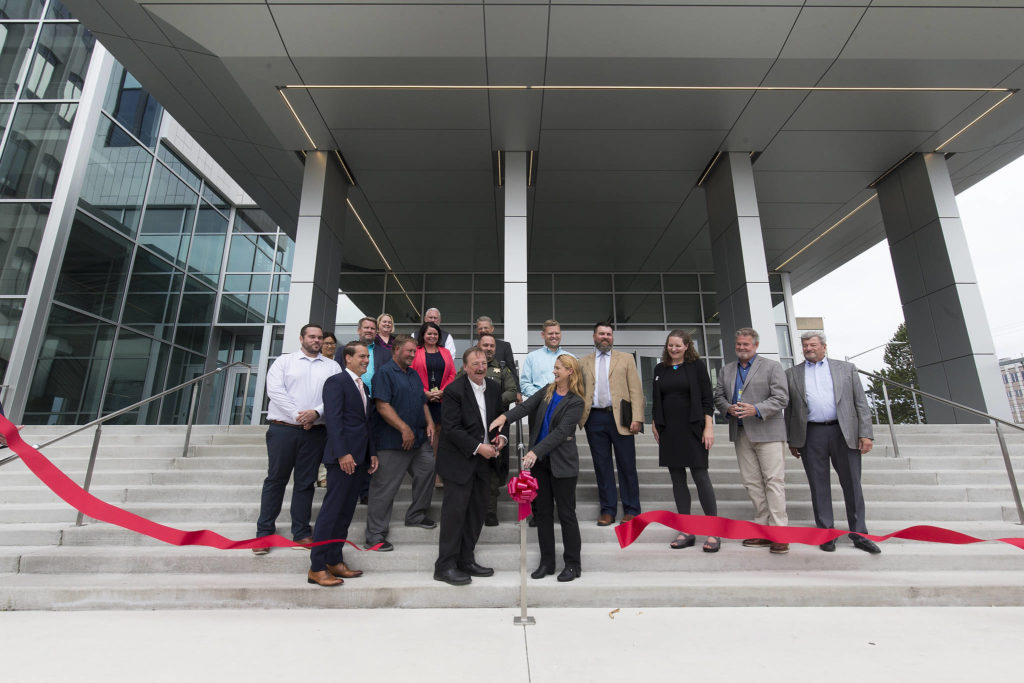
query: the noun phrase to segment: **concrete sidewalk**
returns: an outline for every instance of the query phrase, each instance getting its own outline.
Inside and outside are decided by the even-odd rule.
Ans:
[[[535,609],[536,626],[516,627],[511,622],[519,611],[506,609],[248,610],[124,612],[0,612],[0,666],[4,680],[12,683],[55,681],[190,681],[271,681],[320,680],[557,683],[606,680],[644,683],[681,680],[714,681],[914,681],[1013,680],[1024,628],[1024,607],[768,608],[632,608],[616,611],[612,608]]]

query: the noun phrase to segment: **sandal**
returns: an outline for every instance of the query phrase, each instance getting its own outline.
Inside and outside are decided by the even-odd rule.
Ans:
[[[720,548],[721,544],[721,540],[719,537],[709,536],[705,542],[703,546],[703,551],[709,553],[718,552]],[[713,537],[715,540],[713,543],[711,540]]]
[[[670,548],[675,549],[681,549],[691,547],[695,545],[695,536],[690,534],[681,533],[670,545]]]

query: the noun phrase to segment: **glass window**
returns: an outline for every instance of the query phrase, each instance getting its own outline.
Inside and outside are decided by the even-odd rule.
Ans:
[[[10,358],[13,344],[24,308],[24,299],[0,299],[0,378],[5,377]]]
[[[218,320],[221,324],[244,323],[246,319],[247,293],[229,293],[225,292],[221,298]]]
[[[205,372],[205,357],[176,348],[172,351],[167,380],[165,388],[172,388],[201,375]],[[191,400],[191,387],[187,387],[166,397],[162,400],[160,424],[182,424],[187,422],[189,405]]]
[[[105,413],[114,412],[162,391],[171,347],[148,337],[122,329],[119,333],[115,348],[103,407]],[[160,401],[154,401],[112,420],[107,424],[155,424],[158,420]]]
[[[388,293],[385,298],[384,310],[391,314],[395,322],[396,328],[396,333],[410,333],[417,330],[421,321],[420,311],[422,311],[422,292],[408,292],[408,297],[400,291]]]
[[[428,293],[425,300],[425,308],[438,308],[442,316],[441,326],[446,329],[451,325],[471,322],[471,299],[468,292],[464,294],[442,294]]]
[[[45,336],[26,404],[25,422],[32,424],[69,424],[82,423],[95,418],[100,410],[100,397],[113,342],[115,327],[83,314],[55,305],[51,309]]]
[[[189,276],[186,280],[178,320],[178,327],[175,338],[175,343],[188,347],[200,353],[205,352],[208,342],[208,331],[213,319],[213,314],[215,302],[215,292]]]
[[[676,323],[693,323],[702,321],[700,294],[665,294],[665,307],[669,325]]]
[[[2,0],[0,3],[0,18],[7,19],[33,19],[38,18],[41,14],[46,0]]]
[[[50,19],[74,19],[70,12],[63,4],[60,0],[51,0],[45,18]],[[43,5],[43,0],[35,0],[39,5]]]
[[[62,112],[60,104],[37,104],[21,103],[16,108],[7,142],[0,161],[0,196],[12,197],[51,198],[62,164],[73,119],[73,112],[66,118],[67,112]]]
[[[715,279],[715,275],[705,273],[700,275],[701,292],[712,293],[717,292]]]
[[[26,295],[49,211],[49,204],[23,203],[0,203],[0,295]]]
[[[772,307],[773,305],[774,322],[780,324],[788,324],[787,314],[786,310],[784,293],[779,292],[772,292],[771,295]]]
[[[138,81],[118,63],[111,79],[111,87],[103,108],[112,114],[115,119],[151,150],[156,144],[162,111],[162,107],[141,85]],[[132,137],[118,127],[113,127],[108,144],[112,146],[128,146],[136,144]]]
[[[278,233],[276,265],[277,270],[291,273],[294,254],[294,241],[284,233]]]
[[[200,201],[194,236],[189,257],[188,269],[190,273],[195,274],[212,286],[217,285],[222,262],[225,238],[228,227],[228,220],[204,201]]]
[[[716,294],[712,293],[703,293],[701,296],[703,307],[704,322],[716,323],[720,323],[719,308]]]
[[[614,280],[615,292],[641,292],[645,293],[654,292],[660,292],[661,288],[661,282],[659,274],[630,274],[626,275],[615,275]]]
[[[662,278],[665,291],[695,292],[699,291],[699,284],[698,275],[694,274],[663,274]]]
[[[552,295],[548,293],[540,294],[528,293],[528,319],[531,325],[539,327],[544,321],[553,318],[553,304]]]
[[[204,181],[202,191],[202,196],[212,205],[226,214],[230,209],[230,203],[211,186]]]
[[[227,267],[228,272],[269,272],[273,271],[274,235],[247,234],[232,234]]]
[[[11,99],[16,96],[23,64],[30,48],[35,35],[37,24],[23,23],[2,23],[0,27],[0,98]],[[4,7],[0,12],[10,11],[10,7]]]
[[[663,326],[665,321],[660,288],[649,294],[616,294],[616,312],[615,323],[620,324],[642,324],[655,325],[659,327]]]
[[[278,295],[270,295],[269,305],[267,318],[268,322],[277,323],[284,323],[286,318],[288,301],[288,294],[282,294]]]
[[[224,291],[237,292],[246,292],[253,291],[264,292],[269,291],[270,287],[271,277],[269,274],[237,274],[225,276]]]
[[[554,274],[554,287],[556,292],[611,292],[611,279],[610,275],[592,274]]]
[[[347,292],[383,292],[385,284],[385,275],[382,273],[341,273],[339,280],[340,290]]]
[[[476,274],[474,277],[474,287],[477,292],[483,291],[500,292],[504,291],[503,275],[494,274]]]
[[[552,275],[548,273],[528,273],[528,292],[552,292]]]
[[[128,136],[106,116],[101,116],[85,176],[79,202],[81,206],[129,235],[134,235],[137,229],[153,160],[152,155]],[[112,139],[117,134],[127,139],[127,144],[113,144]]]
[[[162,339],[170,341],[182,288],[182,275],[169,264],[147,250],[140,247],[136,251],[122,318],[122,323]]]
[[[22,94],[26,98],[79,100],[82,92],[85,77],[95,40],[94,36],[81,23],[44,23],[40,32],[35,52],[30,59],[29,68]]]
[[[279,292],[289,292],[290,286],[291,276],[286,274],[279,275],[274,275],[272,291]]]
[[[475,322],[478,317],[484,315],[490,317],[495,325],[503,324],[503,310],[504,298],[503,294],[491,293],[475,293],[473,300],[472,322],[474,323],[474,337],[475,335]]]
[[[76,212],[57,284],[55,298],[62,302],[93,314],[116,320],[125,286],[132,248],[131,243],[113,231],[80,212]]]
[[[139,242],[149,247],[163,257],[182,268],[185,264],[195,217],[198,195],[158,163],[153,174],[152,185],[143,216],[139,238]]]
[[[613,320],[613,302],[610,294],[566,294],[558,293],[555,297],[555,317],[563,326],[572,325],[580,325],[591,326],[599,320]]]
[[[472,288],[472,275],[468,274],[427,274],[425,289],[428,292],[442,291],[469,292]]]
[[[793,357],[793,349],[788,325],[777,325],[776,328],[778,344],[781,357]]]
[[[724,349],[720,326],[718,325],[707,325],[705,327],[707,356],[716,357],[724,357]]]
[[[164,145],[160,145],[158,152],[158,157],[170,168],[194,189],[199,190],[201,183],[200,177],[196,172],[171,150]]]
[[[257,208],[239,208],[236,212],[234,227],[234,232],[265,233],[270,233],[272,234],[277,232],[277,226],[267,213],[262,210]]]

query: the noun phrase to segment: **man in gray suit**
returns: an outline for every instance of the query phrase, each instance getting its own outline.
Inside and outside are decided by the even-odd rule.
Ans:
[[[826,358],[826,342],[824,333],[811,331],[801,334],[802,349],[806,362],[786,371],[790,398],[787,410],[788,439],[791,453],[802,460],[810,488],[815,522],[819,528],[834,528],[829,463],[835,468],[844,496],[849,528],[853,532],[867,533],[864,500],[861,485],[861,456],[869,452],[873,445],[873,431],[870,412],[863,387],[852,363]],[[876,544],[856,533],[849,533],[850,537],[857,548],[873,554],[881,552]],[[835,551],[835,539],[819,546],[823,551]]]
[[[788,402],[788,391],[784,370],[777,361],[758,356],[759,334],[751,328],[739,328],[735,334],[735,349],[738,360],[727,364],[719,374],[714,394],[715,404],[720,413],[729,420],[730,441],[734,443],[743,484],[755,508],[754,523],[785,527],[788,523],[785,500],[785,451],[786,427],[782,412]],[[769,547],[772,554],[786,554],[789,549],[787,543],[774,543],[766,539],[753,538],[742,541],[746,547]]]

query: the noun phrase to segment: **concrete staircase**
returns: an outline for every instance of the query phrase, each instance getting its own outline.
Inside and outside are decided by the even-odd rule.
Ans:
[[[403,527],[401,519],[409,497],[407,486],[399,495],[390,538],[397,550],[386,554],[346,550],[346,561],[368,573],[333,590],[307,585],[308,552],[279,548],[260,558],[250,552],[172,547],[100,522],[74,527],[75,513],[40,483],[19,460],[0,469],[0,609],[88,609],[360,607],[474,607],[518,605],[519,530],[512,501],[502,502],[499,527],[484,527],[477,560],[496,569],[496,575],[457,589],[431,580],[439,532]],[[1000,543],[949,546],[890,540],[877,557],[855,549],[844,537],[834,554],[795,544],[788,555],[777,556],[727,540],[718,554],[668,549],[675,532],[655,524],[630,548],[620,550],[612,527],[597,528],[597,492],[582,430],[578,510],[583,538],[583,577],[569,584],[528,580],[530,606],[974,605],[1024,605],[1024,552]],[[188,458],[181,458],[184,427],[106,427],[91,491],[98,497],[159,522],[185,529],[210,529],[238,540],[253,537],[266,458],[262,427],[195,427]],[[875,449],[863,460],[869,529],[880,534],[916,524],[940,525],[982,538],[1022,536],[993,429],[985,426],[902,426],[897,429],[902,458],[894,459],[886,430],[880,430]],[[718,427],[710,461],[722,516],[746,519],[752,514],[724,427]],[[657,466],[657,447],[649,435],[637,439],[643,508],[674,510],[667,472]],[[86,432],[49,447],[44,453],[76,481],[83,481],[92,435]],[[806,479],[797,459],[787,458],[787,496],[791,525],[812,524]],[[1017,471],[1024,479],[1024,433],[1007,435]],[[56,427],[29,427],[24,432],[27,441],[37,444],[64,430]],[[362,542],[365,507],[359,506],[350,536]],[[531,572],[538,562],[535,533],[530,529],[527,566]],[[841,491],[833,478],[837,523],[845,520]],[[277,527],[288,535],[287,499]],[[432,515],[439,517],[442,491],[436,491]],[[317,491],[314,513],[324,493]]]

